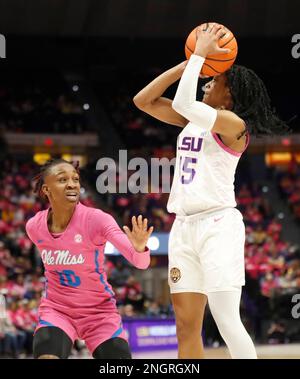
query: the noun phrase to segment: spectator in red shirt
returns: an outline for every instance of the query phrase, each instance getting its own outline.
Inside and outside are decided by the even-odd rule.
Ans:
[[[273,274],[269,272],[266,275],[261,281],[261,291],[262,295],[268,298],[269,298],[272,296],[273,296],[275,290],[279,288],[279,286],[278,279],[274,278]]]
[[[135,311],[142,311],[144,302],[144,294],[143,296],[141,285],[134,276],[130,276],[127,280],[125,287],[124,296],[125,294],[125,304],[129,304],[133,305]]]

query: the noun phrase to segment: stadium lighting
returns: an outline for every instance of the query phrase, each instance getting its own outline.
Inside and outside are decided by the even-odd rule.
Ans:
[[[151,237],[150,237],[147,246],[148,244],[149,249],[154,251],[158,249],[160,245],[159,239],[157,237],[153,236]]]
[[[107,242],[105,248],[105,254],[113,254],[114,252],[114,246],[109,242]]]

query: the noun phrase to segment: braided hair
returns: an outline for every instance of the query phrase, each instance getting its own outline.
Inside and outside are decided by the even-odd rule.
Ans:
[[[33,178],[33,182],[35,183],[33,188],[33,192],[43,199],[45,200],[46,199],[46,195],[42,192],[42,185],[43,187],[45,177],[49,175],[52,168],[57,165],[63,163],[71,164],[74,167],[78,174],[80,174],[79,167],[79,162],[69,162],[63,159],[59,158],[54,158],[56,159],[51,159],[46,162],[45,164],[40,167],[40,172]]]
[[[266,88],[262,80],[256,75],[254,71],[243,66],[238,65],[234,65],[226,73],[226,75],[233,102],[233,107],[232,111],[244,120],[250,133],[256,136],[267,134],[267,135],[280,134],[287,134],[291,132],[289,126],[277,116],[275,109],[271,105],[271,101]]]

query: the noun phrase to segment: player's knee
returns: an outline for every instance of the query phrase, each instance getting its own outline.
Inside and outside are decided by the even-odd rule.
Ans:
[[[242,328],[243,329],[244,328],[241,320],[240,317],[229,317],[222,315],[218,315],[213,317],[219,330],[222,335],[232,335],[234,336],[239,334]]]
[[[93,357],[96,359],[130,359],[132,358],[128,342],[121,338],[116,337],[118,338],[113,338],[106,341],[101,344],[95,349],[93,353]]]
[[[38,330],[35,334],[33,342],[33,355],[35,359],[64,359],[68,358],[72,348],[72,341],[64,331],[59,328],[55,327],[43,327]]]
[[[201,322],[195,318],[184,316],[180,317],[177,317],[176,322],[176,324],[177,336],[179,340],[193,337],[200,336],[201,328]]]

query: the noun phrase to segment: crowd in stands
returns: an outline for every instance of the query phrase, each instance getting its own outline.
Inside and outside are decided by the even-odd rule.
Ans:
[[[6,73],[4,78],[0,76],[0,131],[4,132],[25,133],[55,133],[74,134],[85,133],[89,127],[83,106],[77,100],[74,94],[61,77],[52,72],[39,76],[36,72],[32,74],[25,71],[11,74]]]
[[[278,186],[282,197],[286,199],[293,214],[298,223],[300,222],[300,166],[297,162],[295,156],[293,156],[291,161],[289,165],[282,167],[276,171],[279,186]]]
[[[119,217],[125,225],[129,224],[132,216],[140,213],[149,220],[149,224],[153,225],[156,232],[169,232],[175,218],[174,214],[169,214],[166,209],[168,194],[166,193],[157,193],[155,194],[148,193],[144,194],[131,194],[127,195],[117,194],[112,196],[113,199],[112,204],[112,209]]]
[[[161,72],[161,70],[154,68],[147,70],[143,67],[141,72],[129,72],[119,73],[119,75],[111,78],[109,85],[104,88],[102,82],[98,88],[95,84],[95,88],[99,95],[101,102],[112,121],[117,131],[120,135],[124,143],[129,150],[136,149],[147,150],[149,147],[153,149],[160,147],[164,148],[176,141],[178,130],[177,126],[168,126],[143,113],[137,109],[133,102],[133,98],[137,92]]]
[[[262,332],[260,322],[264,319],[280,320],[281,319],[290,318],[290,308],[291,296],[298,291],[300,284],[300,259],[299,246],[291,243],[282,239],[281,235],[282,229],[282,221],[273,214],[271,205],[266,196],[263,196],[260,188],[255,186],[251,187],[243,185],[237,194],[236,198],[239,208],[243,215],[246,228],[245,259],[245,264],[247,277],[243,300],[246,309],[245,313],[250,316],[255,335],[259,338]]]

